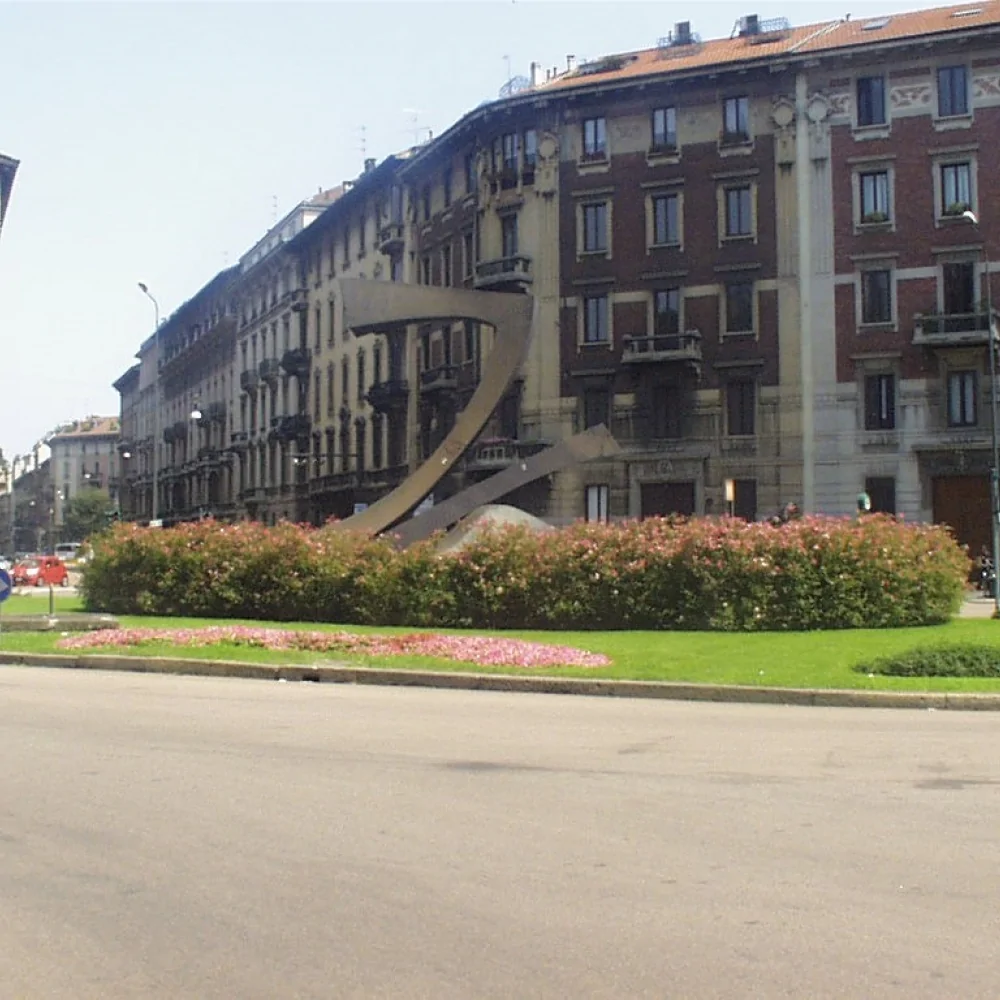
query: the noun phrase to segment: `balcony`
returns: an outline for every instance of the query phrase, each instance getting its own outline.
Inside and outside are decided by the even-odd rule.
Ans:
[[[223,423],[227,415],[227,407],[225,403],[220,401],[216,401],[208,404],[204,411],[203,419],[208,423]]]
[[[293,311],[299,312],[308,308],[308,293],[306,289],[297,289],[288,293],[290,306]]]
[[[623,343],[622,364],[630,364],[637,363],[646,364],[684,363],[699,366],[702,360],[701,334],[697,331],[687,331],[683,333],[646,336],[625,336]]]
[[[543,450],[548,446],[546,442],[538,441],[523,441],[506,438],[498,438],[485,440],[473,445],[466,454],[463,464],[466,471],[493,471],[503,469],[518,461],[523,461]]]
[[[422,395],[430,395],[435,393],[455,391],[458,383],[457,374],[457,367],[449,365],[441,365],[421,372],[420,379],[420,391]]]
[[[239,451],[245,450],[248,446],[248,433],[245,431],[233,431],[230,437],[232,450]]]
[[[984,309],[978,312],[966,313],[934,314],[915,314],[914,319],[913,345],[944,348],[986,345],[989,327],[988,312]],[[995,328],[998,315],[997,311],[993,309],[993,323]]]
[[[373,384],[368,391],[366,398],[375,411],[382,413],[405,411],[409,397],[409,382],[404,379],[391,379]]]
[[[392,255],[403,251],[405,237],[404,225],[400,222],[393,222],[382,226],[378,233],[378,242],[379,252],[385,255]]]
[[[258,367],[258,373],[261,380],[268,384],[273,384],[278,380],[281,370],[281,365],[278,359],[274,358],[269,358],[261,361]]]
[[[240,377],[240,385],[241,391],[249,393],[257,388],[259,384],[259,375],[257,369],[249,369],[241,372]]]
[[[284,441],[291,441],[309,436],[311,428],[311,418],[306,414],[300,413],[294,415],[277,418],[273,421],[275,433],[278,439]]]
[[[532,283],[532,261],[530,257],[518,255],[483,261],[476,264],[474,287],[480,290],[494,290],[509,286],[520,288]]]
[[[289,375],[302,376],[308,374],[311,363],[311,356],[306,348],[299,347],[285,351],[281,359],[280,365]]]

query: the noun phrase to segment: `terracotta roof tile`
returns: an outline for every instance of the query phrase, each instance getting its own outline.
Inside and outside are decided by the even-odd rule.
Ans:
[[[711,40],[683,46],[662,47],[621,54],[606,61],[625,63],[605,72],[582,72],[578,69],[532,88],[533,92],[561,91],[646,76],[680,74],[699,69],[753,61],[758,62],[777,56],[820,52],[939,34],[964,31],[990,25],[1000,26],[1000,0],[982,0],[943,7],[876,18],[822,22],[774,33],[774,41],[766,40],[770,35]],[[590,69],[604,60],[595,60]]]

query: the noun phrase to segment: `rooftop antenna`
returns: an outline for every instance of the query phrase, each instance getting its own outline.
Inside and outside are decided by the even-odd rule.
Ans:
[[[408,108],[404,108],[403,112],[411,117],[412,124],[411,128],[414,138],[414,145],[420,145],[420,132],[426,130],[419,127],[419,117],[423,112],[418,109]]]
[[[507,73],[506,79],[508,84],[509,84],[512,77],[511,66],[511,59],[510,55],[504,55],[503,60],[505,61]]]
[[[278,199],[277,195],[272,195],[272,225],[276,224],[278,219]]]
[[[367,126],[362,124],[359,128],[360,151],[362,155],[362,159],[365,159],[367,154],[367,144],[366,140]]]

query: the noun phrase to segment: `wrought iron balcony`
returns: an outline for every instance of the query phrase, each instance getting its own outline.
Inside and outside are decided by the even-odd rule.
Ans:
[[[702,359],[701,333],[693,330],[681,333],[646,336],[625,336],[623,343],[622,363],[686,363],[699,364]]]
[[[450,365],[441,365],[421,372],[420,379],[420,394],[428,394],[447,391],[454,391],[457,387],[457,368]]]
[[[240,387],[243,392],[250,392],[254,390],[258,387],[260,379],[257,369],[249,369],[241,372],[240,377]]]
[[[311,356],[306,348],[299,347],[285,351],[280,362],[281,366],[288,374],[299,376],[307,374],[311,365]]]
[[[216,401],[208,404],[204,412],[204,420],[209,423],[221,423],[225,421],[227,414],[227,407],[225,403],[220,401]]]
[[[523,286],[532,283],[532,258],[521,255],[515,255],[496,259],[481,261],[476,266],[474,284],[475,289],[493,289],[503,286]]]
[[[394,222],[383,225],[380,229],[378,235],[378,242],[379,250],[382,254],[391,255],[402,251],[405,240],[405,234],[404,225],[400,222]]]
[[[409,397],[409,382],[404,379],[390,379],[372,385],[367,394],[367,400],[377,412],[387,412],[405,410]]]
[[[269,384],[276,382],[280,375],[281,369],[281,365],[278,359],[274,358],[268,358],[259,362],[258,371],[261,380]]]
[[[983,345],[987,343],[990,326],[987,309],[969,313],[919,314],[914,315],[914,327],[913,344],[918,346],[937,347],[957,347]],[[993,310],[993,325],[996,329],[998,314],[997,310]]]
[[[230,436],[232,450],[245,450],[248,446],[248,433],[245,431],[234,431]]]

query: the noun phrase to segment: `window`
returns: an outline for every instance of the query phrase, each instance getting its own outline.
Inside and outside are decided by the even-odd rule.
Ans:
[[[366,378],[366,356],[363,351],[359,351],[357,362],[357,397],[359,401],[363,400],[367,391]]]
[[[327,416],[333,416],[335,411],[334,389],[335,385],[335,369],[332,361],[327,368]]]
[[[949,373],[947,397],[948,407],[948,424],[953,427],[968,426],[973,426],[977,423],[976,392],[976,385],[977,373],[973,371],[953,371]]]
[[[442,284],[446,287],[452,286],[452,246],[449,244],[443,247],[441,253],[442,275]]]
[[[430,256],[429,255],[422,257],[421,266],[421,280],[423,285],[430,285],[432,282],[432,264]]]
[[[443,179],[443,195],[445,207],[449,207],[452,203],[453,169],[449,166],[444,170]]]
[[[679,196],[674,194],[656,196],[652,199],[653,215],[653,244],[658,246],[669,245],[675,245],[680,242],[679,233]]]
[[[321,319],[321,306],[317,305],[314,310],[315,338],[315,348],[318,353],[322,342]],[[266,330],[264,336],[264,342],[262,348],[266,354]]]
[[[607,252],[607,202],[583,205],[583,252]]]
[[[328,324],[328,344],[334,344],[335,340],[335,334],[336,302],[332,297],[329,301]]]
[[[864,388],[865,392],[865,430],[895,430],[895,375],[887,373],[881,373],[866,376]]]
[[[740,379],[727,382],[726,391],[727,431],[730,436],[753,436],[755,432],[755,383],[749,379]]]
[[[975,290],[976,282],[975,263],[971,261],[945,263],[942,268],[943,284],[943,303],[944,313],[950,315],[968,315],[976,312],[976,297]]]
[[[884,78],[880,76],[858,78],[857,83],[857,124],[862,127],[867,126],[882,125],[886,123],[885,99],[885,89]]]
[[[860,221],[865,224],[888,222],[890,216],[889,187],[889,175],[886,170],[860,173],[859,178],[860,210]]]
[[[474,237],[472,231],[467,231],[463,233],[463,274],[467,279],[473,275],[474,265]]]
[[[510,258],[518,255],[518,218],[516,214],[509,214],[501,217],[502,255],[505,258]]]
[[[648,403],[650,415],[649,430],[652,439],[678,439],[682,432],[682,413],[680,403],[680,393],[675,385],[665,384],[655,386],[648,396]]]
[[[866,477],[864,489],[871,501],[871,512],[895,515],[896,511],[896,486],[894,477]]]
[[[677,146],[676,111],[675,107],[655,108],[652,113],[651,129],[652,133],[652,141],[651,145],[653,150],[674,150]]]
[[[583,299],[584,307],[583,328],[584,342],[589,344],[596,343],[606,343],[609,339],[609,300],[606,294],[587,296]]]
[[[583,120],[583,151],[584,159],[603,159],[607,157],[606,124],[605,118],[600,117]]]
[[[537,162],[537,132],[533,129],[527,129],[524,134],[524,163],[526,168],[533,169]]]
[[[866,325],[875,324],[886,324],[893,322],[891,278],[891,271],[887,269],[874,269],[861,272],[861,323]]]
[[[602,424],[607,425],[610,407],[610,394],[608,390],[603,388],[585,389],[583,396],[583,408],[584,430]]]
[[[364,421],[359,420],[355,425],[355,447],[356,469],[363,472],[365,465],[366,451],[365,432],[366,430]]]
[[[725,189],[725,233],[728,238],[751,236],[753,231],[752,202],[752,192],[749,184]]]
[[[322,384],[321,373],[317,370],[314,376],[314,418],[318,421],[321,415],[322,397]]]
[[[967,71],[965,66],[952,66],[939,69],[937,74],[938,92],[938,117],[944,117],[964,116],[969,112]]]
[[[940,166],[941,194],[941,215],[946,216],[959,216],[971,207],[972,201],[971,165],[968,161],[955,163],[944,164]]]
[[[349,359],[345,357],[342,361],[341,372],[341,405],[346,408],[349,404],[349,392],[350,370]]]
[[[424,221],[428,221],[431,216],[431,187],[428,185],[423,188],[421,197],[423,218]]]
[[[359,242],[358,257],[361,258],[365,256],[366,252],[366,236],[367,222],[366,218],[363,214],[359,217],[358,224],[358,232]]]
[[[586,520],[590,522],[606,523],[608,521],[609,485],[591,485],[586,487],[585,496]]]
[[[402,281],[402,260],[398,257],[394,257],[390,259],[390,281],[394,282],[398,282]]]
[[[755,328],[754,319],[754,284],[751,280],[726,283],[725,294],[725,333],[753,333]]]
[[[726,98],[723,108],[723,141],[729,143],[747,142],[750,136],[749,125],[749,99],[745,96]]]
[[[350,265],[350,234],[349,228],[344,231],[342,242],[342,268],[347,269]]]
[[[476,191],[477,181],[477,175],[476,158],[475,154],[470,152],[465,154],[464,161],[464,173],[466,194],[472,194]]]
[[[519,151],[519,135],[516,133],[503,134],[501,147],[502,153],[502,167],[504,171],[510,172],[514,172],[518,169]]]
[[[680,288],[669,288],[667,289],[659,290],[654,293],[654,336],[677,335],[680,331]]]
[[[376,415],[373,419],[372,426],[372,466],[377,469],[382,467],[383,463],[383,423],[380,415]]]

